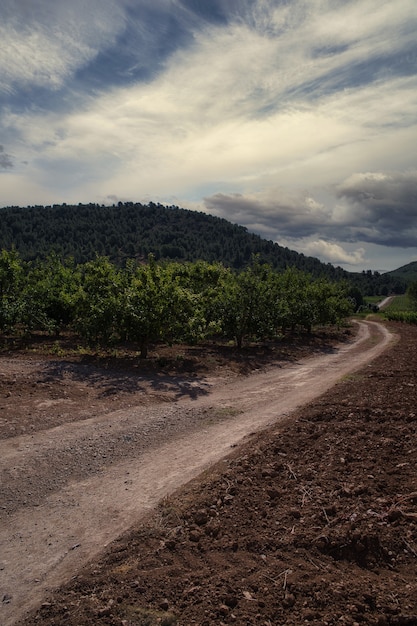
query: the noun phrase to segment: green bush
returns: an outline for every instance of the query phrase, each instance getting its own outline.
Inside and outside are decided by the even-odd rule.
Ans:
[[[387,311],[383,316],[390,321],[397,321],[406,323],[411,324],[417,324],[417,312],[405,311]]]

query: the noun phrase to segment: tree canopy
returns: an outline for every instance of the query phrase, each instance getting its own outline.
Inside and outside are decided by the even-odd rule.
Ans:
[[[211,338],[235,342],[240,349],[244,342],[278,338],[289,329],[310,332],[315,325],[340,324],[353,311],[348,283],[317,278],[294,268],[278,271],[254,257],[248,267],[239,272],[220,263],[198,262],[157,262],[151,255],[146,265],[131,259],[123,269],[101,255],[83,264],[61,260],[53,254],[43,261],[29,262],[21,260],[17,252],[2,251],[0,258],[0,330],[4,333],[41,331],[57,335],[64,331],[75,333],[92,345],[107,345],[126,340],[137,344],[141,356],[146,358],[150,344],[183,342],[194,343]]]

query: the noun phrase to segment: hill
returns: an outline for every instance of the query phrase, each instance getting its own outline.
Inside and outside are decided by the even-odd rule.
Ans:
[[[344,275],[344,271],[331,265],[325,265],[315,258],[306,256],[250,233],[244,227],[205,213],[151,203],[147,205],[129,202],[111,206],[102,206],[94,204],[71,206],[67,205],[41,206],[23,208],[9,207],[0,210],[1,221],[0,248],[10,248],[13,244],[24,260],[44,258],[53,250],[61,256],[72,257],[78,262],[86,262],[98,254],[108,256],[111,261],[121,264],[128,258],[147,259],[150,252],[157,258],[184,261],[206,260],[210,262],[222,261],[225,265],[239,269],[250,263],[253,254],[259,254],[263,260],[276,268],[295,266],[316,275],[325,272],[340,277]]]
[[[301,254],[251,233],[244,227],[205,213],[152,203],[146,205],[130,202],[122,203],[111,206],[90,204],[17,207],[13,206],[0,209],[1,230],[0,235],[0,249],[10,249],[14,247],[25,261],[44,259],[53,251],[63,258],[72,257],[78,263],[83,263],[98,255],[107,256],[113,262],[123,265],[128,258],[146,259],[151,252],[157,259],[188,261],[204,260],[209,262],[220,261],[225,265],[240,270],[249,264],[254,254],[259,256],[262,263],[267,263],[276,269],[295,267],[316,277],[323,276],[331,280],[349,280],[365,295],[403,293],[406,287],[402,277],[388,274],[381,275],[371,272],[351,273],[329,263],[323,263],[316,258]]]
[[[397,278],[403,281],[408,284],[417,281],[417,261],[415,261],[387,273],[392,277]]]

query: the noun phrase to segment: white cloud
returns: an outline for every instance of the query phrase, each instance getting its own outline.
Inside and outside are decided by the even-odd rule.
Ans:
[[[105,194],[153,194],[192,195],[194,188],[217,183],[221,190],[223,183],[236,189],[257,189],[276,186],[301,188],[331,184],[346,177],[350,171],[367,169],[372,162],[377,169],[394,169],[398,160],[406,164],[416,157],[416,127],[410,126],[398,130],[394,123],[394,107],[389,107],[395,93],[395,100],[402,98],[402,112],[398,106],[398,118],[410,120],[416,113],[416,85],[411,79],[396,79],[357,91],[333,95],[314,105],[302,101],[290,111],[274,112],[260,119],[246,111],[237,111],[232,117],[226,92],[219,85],[217,102],[200,92],[198,104],[184,74],[176,69],[149,85],[120,89],[99,99],[86,110],[64,117],[53,115],[9,115],[5,119],[9,127],[20,133],[24,145],[31,146],[46,162],[64,160],[68,169],[68,159],[83,165],[84,169],[91,171],[95,181],[101,169]]]
[[[325,222],[331,220],[331,213],[325,206],[310,196],[289,196],[281,189],[277,188],[256,194],[249,195],[235,194],[216,194],[205,199],[205,207],[211,213],[246,226],[252,230],[259,231],[260,224],[264,232],[274,233],[275,237],[290,236],[296,232],[298,236],[303,237],[315,232]]]
[[[363,267],[365,260],[365,248],[361,247],[349,252],[340,245],[336,243],[318,239],[320,240],[309,241],[304,245],[298,241],[298,249],[307,255],[316,257],[320,259],[324,262],[329,262],[338,265],[340,264],[345,265],[359,266]]]
[[[6,1],[0,10],[0,36],[2,43],[0,50],[0,92],[11,93],[17,86],[58,88],[81,67],[94,58],[102,48],[111,45],[124,25],[124,13],[114,0],[90,0],[87,4],[81,0],[31,0],[30,4],[22,0]]]

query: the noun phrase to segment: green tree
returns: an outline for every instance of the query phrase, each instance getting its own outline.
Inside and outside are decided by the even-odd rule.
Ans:
[[[0,256],[0,331],[11,330],[20,318],[21,304],[21,289],[24,277],[24,269],[19,256],[16,250],[12,249],[11,251],[2,250]]]
[[[147,266],[138,266],[133,272],[131,264],[127,269],[127,277],[123,297],[123,308],[121,323],[126,338],[139,343],[141,358],[146,358],[150,343],[162,340],[173,342],[186,336],[190,320],[194,314],[196,303],[192,293],[180,284],[170,265],[164,267],[157,264],[152,254]]]
[[[75,297],[75,324],[81,335],[91,343],[98,342],[107,343],[121,336],[119,327],[122,314],[123,294],[123,280],[121,272],[105,257],[98,257],[94,260],[86,263],[82,269],[81,285]]]
[[[341,324],[343,320],[354,312],[354,306],[350,294],[349,284],[343,282],[339,283],[334,283],[321,279],[312,283],[308,293],[308,296],[312,304],[313,314],[312,323],[316,325],[326,325]]]
[[[23,292],[24,306],[23,321],[28,329],[45,330],[49,332],[58,334],[73,323],[75,314],[76,298],[80,285],[80,272],[72,259],[63,262],[53,252],[45,261],[41,261],[30,267],[26,276],[26,283]]]
[[[255,260],[251,266],[239,273],[228,272],[223,283],[223,288],[219,293],[215,305],[221,329],[225,336],[235,339],[237,346],[240,350],[246,337],[262,337],[269,333],[270,325],[270,316],[267,286],[265,278],[266,267],[261,265]]]
[[[217,334],[221,331],[217,305],[219,300],[218,295],[224,291],[224,282],[230,272],[220,263],[211,263],[204,261],[198,261],[194,263],[178,263],[171,266],[172,273],[179,285],[191,294],[193,308],[185,328],[187,340],[194,343]]]
[[[309,294],[310,284],[312,280],[309,275],[295,268],[288,268],[280,277],[278,284],[280,292],[280,297],[277,306],[276,322],[280,322],[283,333],[288,329],[295,330],[297,326],[310,329],[314,322],[314,316],[312,304]]]

